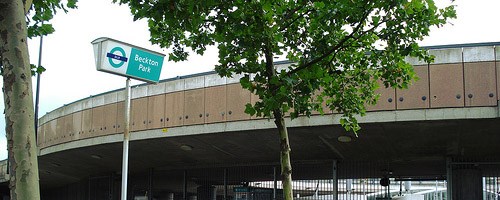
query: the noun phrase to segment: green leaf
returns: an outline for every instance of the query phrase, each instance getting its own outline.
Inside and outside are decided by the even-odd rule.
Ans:
[[[265,2],[262,6],[263,10],[269,12],[273,11],[272,10],[272,4],[271,6],[270,2]]]
[[[70,8],[77,8],[76,4],[77,2],[77,0],[68,0],[67,7]]]
[[[322,2],[314,2],[314,7],[317,9],[323,9],[325,6],[326,5]]]
[[[47,70],[42,66],[39,66],[38,68],[37,66],[36,73],[41,74]]]
[[[380,16],[372,16],[372,20],[373,24],[378,24],[380,20]]]
[[[47,70],[44,67],[35,65],[36,64],[30,64],[31,72],[31,76],[35,76],[36,74],[40,74],[44,72],[45,71]]]
[[[249,114],[250,116],[254,116],[256,113],[256,111],[251,104],[246,104],[245,107],[245,113]]]
[[[240,84],[241,84],[243,88],[252,88],[252,81],[251,83],[249,75],[247,75],[243,76],[240,80]]]
[[[40,28],[41,32],[43,35],[47,35],[53,33],[55,30],[51,24],[43,24]]]

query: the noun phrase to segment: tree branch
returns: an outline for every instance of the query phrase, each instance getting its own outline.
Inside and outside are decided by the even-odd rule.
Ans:
[[[345,42],[354,37],[354,34],[358,32],[363,25],[363,23],[367,18],[371,12],[372,10],[373,9],[369,9],[365,14],[358,24],[349,35],[345,37],[335,46],[327,52],[321,56],[315,59],[296,68],[290,71],[285,74],[285,78],[301,70],[313,65],[314,64],[322,60],[344,46]]]
[[[294,19],[289,23],[287,25],[280,28],[279,31],[282,31],[286,29],[292,24],[294,23],[299,19],[303,17],[310,12],[314,10],[310,9],[308,10],[296,18]]]
[[[306,6],[307,2],[306,4],[300,6],[292,10],[281,20],[276,24],[279,25],[279,26],[284,23],[284,22],[292,17],[294,13],[301,9],[305,6]],[[287,25],[287,26],[288,27],[290,24]],[[280,31],[282,30],[284,29],[280,29]],[[292,20],[295,21],[297,20]]]

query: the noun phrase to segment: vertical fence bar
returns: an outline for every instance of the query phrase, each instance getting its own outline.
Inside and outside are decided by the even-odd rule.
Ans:
[[[277,196],[277,168],[275,167],[273,167],[273,185],[274,183],[273,188],[273,200],[276,200]]]
[[[148,194],[147,196],[148,200],[153,200],[153,196],[152,198],[153,192],[153,168],[150,168],[148,176]]]
[[[434,193],[435,199],[438,199],[438,180],[436,180],[435,183],[435,192]]]
[[[495,198],[493,199],[498,200],[499,193],[498,184],[498,180],[497,176],[499,175],[495,175],[494,182],[495,180],[494,186],[494,190],[493,190],[495,193]]]
[[[109,188],[109,199],[114,199],[114,178],[115,174],[114,173],[110,173]]]
[[[187,192],[187,170],[184,170],[183,177],[183,200],[187,200],[188,197]]]
[[[447,200],[451,200],[453,199],[452,192],[453,188],[452,187],[452,162],[451,158],[448,157],[446,160],[446,169],[447,179],[446,177],[447,185]]]
[[[487,191],[488,191],[487,182],[487,177],[482,177],[482,181],[483,187],[482,186],[483,194],[483,199],[489,199],[488,196],[489,195]]]
[[[92,186],[91,182],[91,178],[89,175],[88,180],[88,200],[91,200],[92,198],[91,193],[92,195],[92,190],[91,186]]]
[[[227,168],[224,168],[224,181],[223,179],[224,185],[224,200],[227,200],[228,198],[228,176],[227,172],[228,174]]]
[[[332,165],[333,163],[332,172],[332,186],[333,184],[332,194],[333,200],[337,200],[338,198],[338,168],[338,164],[337,160],[333,160]]]

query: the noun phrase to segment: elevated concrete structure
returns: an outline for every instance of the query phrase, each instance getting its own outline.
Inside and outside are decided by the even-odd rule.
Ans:
[[[451,158],[455,164],[465,160],[482,170],[483,174],[500,172],[493,168],[481,168],[482,163],[499,161],[500,124],[498,103],[500,94],[499,43],[486,43],[449,46],[429,47],[429,53],[435,56],[435,63],[427,64],[413,58],[406,59],[415,67],[415,72],[420,79],[406,90],[382,88],[377,91],[381,96],[377,105],[369,106],[367,115],[358,119],[362,127],[357,138],[345,132],[339,124],[340,115],[328,109],[323,117],[317,113],[309,118],[303,117],[288,122],[292,150],[292,160],[296,163],[319,163],[317,172],[310,172],[307,176],[311,178],[324,179],[332,176],[331,161],[339,161],[339,178],[384,177],[390,171],[392,177],[437,177],[443,179],[447,177],[446,158]],[[196,170],[208,166],[221,169],[236,166],[277,165],[279,156],[279,142],[274,123],[270,120],[250,116],[244,113],[245,104],[258,102],[257,96],[241,88],[238,75],[232,78],[221,78],[213,72],[164,80],[155,86],[147,84],[134,86],[132,90],[131,124],[130,171],[131,175],[154,169],[159,171],[192,169]],[[91,176],[110,172],[120,173],[121,161],[124,98],[123,90],[117,90],[76,101],[51,112],[40,118],[38,136],[40,176],[43,189],[54,188],[83,180]],[[350,170],[345,163],[361,162],[384,163]],[[341,136],[352,137],[352,142],[344,143],[337,140]],[[179,179],[179,175],[165,174],[169,180]],[[281,67],[291,64],[287,62],[278,62],[276,66]],[[169,186],[164,187],[170,191],[180,191]],[[201,173],[196,180],[202,180],[205,175]],[[257,178],[253,180],[247,176],[247,181],[265,180]]]

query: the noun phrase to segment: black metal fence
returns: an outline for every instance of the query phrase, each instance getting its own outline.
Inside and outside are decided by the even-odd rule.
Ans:
[[[283,200],[280,172],[280,167],[276,165],[250,165],[226,167],[215,166],[202,168],[182,169],[152,169],[142,172],[131,172],[129,177],[128,190],[128,199],[133,200],[250,200]],[[293,165],[293,187],[294,199],[300,200],[305,199],[373,200],[392,199],[407,195],[419,196],[419,199],[432,200],[442,200],[447,199],[447,183],[444,177],[398,177],[392,173],[387,163],[381,162],[343,162],[329,161],[321,162],[297,163]],[[92,176],[87,179],[60,188],[42,189],[42,199],[111,200],[120,200],[121,174],[109,173],[108,174]],[[468,167],[477,168],[479,164],[482,171],[483,200],[499,200],[499,176],[496,163],[477,163],[455,162],[453,168],[455,170]]]

